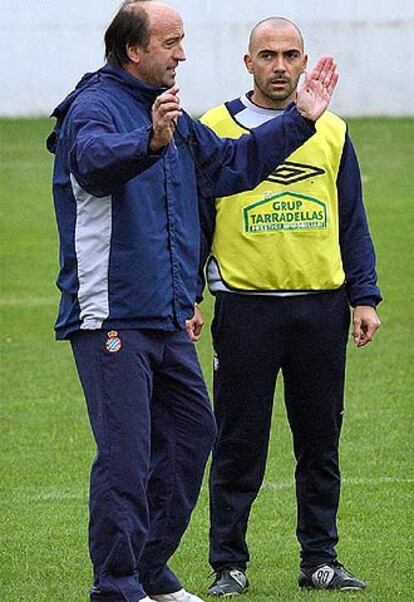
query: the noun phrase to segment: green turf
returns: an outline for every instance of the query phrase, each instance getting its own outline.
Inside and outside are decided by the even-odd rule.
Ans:
[[[51,125],[47,120],[0,120],[0,182],[2,215],[1,322],[2,387],[0,411],[0,602],[82,602],[90,582],[90,570],[87,552],[87,494],[89,465],[94,453],[81,391],[67,344],[54,342],[52,330],[58,297],[54,284],[58,260],[57,241],[50,190],[51,158],[44,149],[44,138]],[[374,344],[366,350],[349,349],[346,417],[341,451],[344,482],[339,520],[341,536],[340,557],[356,573],[370,582],[367,593],[341,596],[379,602],[412,600],[413,498],[412,418],[413,414],[413,347],[410,336],[413,326],[413,198],[414,180],[412,167],[414,119],[363,119],[350,121],[352,135],[357,146],[365,180],[366,202],[379,259],[380,281],[386,301],[381,307],[383,326]],[[264,489],[255,504],[251,519],[249,537],[252,559],[249,573],[253,586],[247,599],[252,602],[338,599],[336,594],[320,592],[299,593],[295,584],[298,549],[294,534],[296,514],[292,481],[293,460],[280,387],[277,394],[269,460]],[[192,523],[172,564],[188,588],[202,595],[208,583],[207,546],[208,525],[207,493],[205,486]],[[198,348],[207,379],[211,377],[210,340],[207,331]],[[211,299],[204,303],[208,323],[211,310]]]

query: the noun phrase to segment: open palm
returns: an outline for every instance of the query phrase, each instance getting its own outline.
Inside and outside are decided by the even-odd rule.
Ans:
[[[339,77],[336,64],[332,57],[326,56],[320,58],[313,70],[310,73],[306,73],[304,80],[298,91],[297,98],[297,107],[301,115],[315,122],[321,116],[328,106],[331,99]]]

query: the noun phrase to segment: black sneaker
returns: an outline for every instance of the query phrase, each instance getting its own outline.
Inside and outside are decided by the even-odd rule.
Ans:
[[[217,571],[215,580],[207,591],[207,595],[217,597],[230,598],[247,592],[249,587],[249,583],[244,571],[241,570],[235,567],[227,567]]]
[[[334,562],[321,565],[316,567],[306,568],[301,568],[300,570],[298,583],[301,588],[308,589],[323,589],[344,591],[361,590],[366,587],[366,583],[361,580],[356,578],[339,563],[335,561]]]

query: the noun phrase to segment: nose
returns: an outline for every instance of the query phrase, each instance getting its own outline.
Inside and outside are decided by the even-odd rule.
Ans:
[[[174,58],[178,61],[185,61],[186,59],[186,57],[182,43],[179,43],[175,48]]]
[[[274,62],[273,66],[273,70],[276,72],[285,72],[286,69],[284,60],[283,56],[276,56]]]

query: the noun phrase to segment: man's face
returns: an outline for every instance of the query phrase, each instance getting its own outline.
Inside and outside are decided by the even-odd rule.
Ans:
[[[134,74],[143,81],[158,87],[171,88],[175,83],[177,65],[186,59],[182,44],[184,36],[182,19],[176,11],[164,5],[148,3],[151,35],[147,48],[136,49],[139,53],[139,60],[134,66]]]
[[[281,25],[267,24],[263,26],[254,34],[249,52],[245,57],[245,63],[248,70],[254,77],[254,91],[252,99],[259,106],[282,109],[295,99],[297,86],[300,75],[304,72],[307,62],[307,57],[304,53],[301,37],[294,26],[288,23]]]

